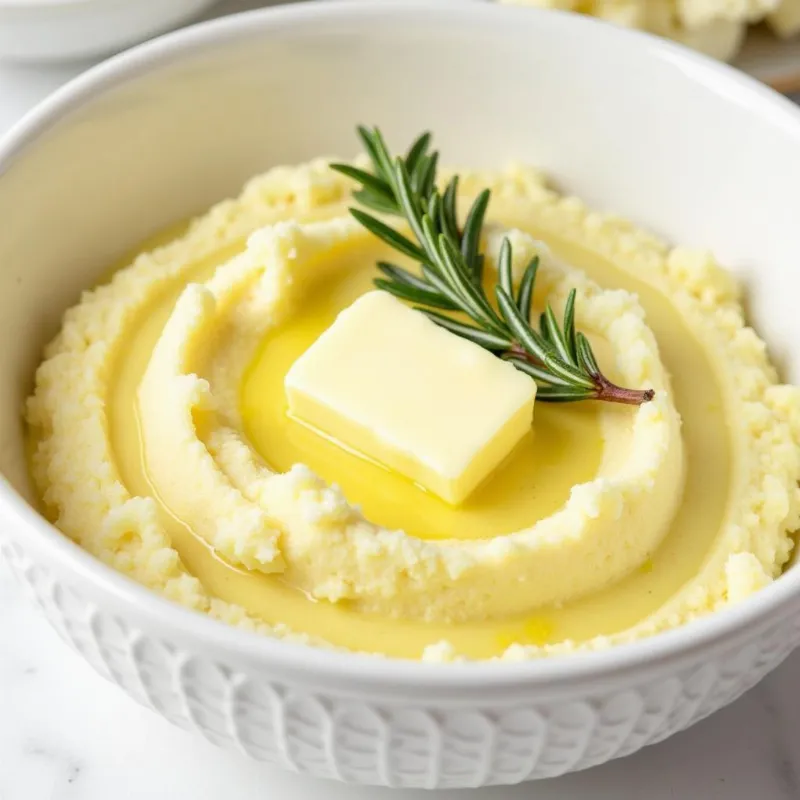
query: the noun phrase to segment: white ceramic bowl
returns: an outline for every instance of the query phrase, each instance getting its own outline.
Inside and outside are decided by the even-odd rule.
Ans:
[[[0,59],[28,62],[52,62],[104,56],[135,44],[184,22],[213,4],[217,0],[0,0]]]
[[[795,569],[741,606],[655,638],[605,652],[529,663],[444,665],[382,660],[300,647],[230,628],[171,604],[98,563],[48,525],[30,505],[20,411],[44,342],[55,333],[61,312],[120,254],[153,232],[204,209],[265,167],[322,154],[352,154],[355,122],[378,122],[399,142],[428,125],[452,163],[499,163],[512,157],[540,163],[565,187],[599,207],[618,210],[680,243],[709,245],[748,282],[752,315],[790,379],[800,380],[800,315],[796,310],[800,256],[800,112],[783,99],[732,70],[665,42],[574,16],[467,3],[461,5],[398,3],[320,3],[273,9],[199,26],[131,51],[94,70],[54,95],[11,132],[0,147],[0,436],[2,548],[8,563],[60,633],[103,675],[173,722],[256,759],[346,781],[397,786],[454,787],[509,783],[558,775],[622,756],[679,731],[739,696],[779,663],[800,640],[800,569]]]

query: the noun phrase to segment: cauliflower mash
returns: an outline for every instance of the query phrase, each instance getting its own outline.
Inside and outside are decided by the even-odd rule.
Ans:
[[[34,477],[45,511],[59,529],[104,562],[178,603],[238,626],[317,645],[405,658],[517,660],[606,647],[669,629],[743,599],[776,578],[789,558],[800,513],[800,390],[780,384],[760,339],[745,323],[736,282],[705,253],[671,248],[624,220],[595,213],[574,198],[558,196],[530,167],[513,167],[499,173],[461,173],[460,194],[467,201],[486,186],[493,190],[486,253],[493,268],[503,235],[512,239],[516,277],[534,254],[542,259],[534,306],[563,306],[570,288],[578,289],[577,324],[592,337],[607,373],[625,385],[653,387],[655,399],[636,407],[591,402],[536,406],[535,425],[506,461],[461,506],[451,506],[400,476],[318,437],[287,415],[283,379],[291,366],[347,305],[369,290],[386,247],[347,216],[353,184],[322,161],[275,169],[250,181],[242,193],[143,251],[66,313],[60,335],[48,346],[27,411]],[[755,16],[766,3],[752,2],[725,5],[724,17]],[[685,20],[706,20],[694,7]]]
[[[497,0],[508,5],[524,5],[585,13],[623,26],[636,28],[673,39],[721,60],[731,60],[738,52],[749,25],[766,21],[773,31],[783,37],[793,36],[800,31],[800,0]]]

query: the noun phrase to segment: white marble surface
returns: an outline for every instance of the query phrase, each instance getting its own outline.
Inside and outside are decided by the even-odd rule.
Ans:
[[[167,800],[265,797],[280,800],[377,800],[391,797],[406,800],[431,796],[425,793],[358,789],[285,774],[222,751],[166,723],[96,676],[25,602],[5,570],[0,565],[0,800]],[[496,800],[747,800],[798,800],[800,791],[800,652],[739,702],[681,735],[626,759],[584,773],[533,785],[473,792],[470,796]],[[66,67],[26,68],[0,65],[0,130],[4,129],[42,97],[84,68],[85,64]],[[230,0],[219,5],[217,12],[230,12],[265,4],[248,0]],[[468,797],[466,793],[440,792],[442,798]]]

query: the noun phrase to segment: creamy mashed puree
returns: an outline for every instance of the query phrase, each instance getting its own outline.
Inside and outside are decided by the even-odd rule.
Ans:
[[[605,372],[623,385],[653,387],[656,399],[637,407],[591,402],[536,406],[534,426],[501,467],[459,507],[449,505],[406,479],[325,440],[287,415],[283,380],[289,368],[345,307],[370,289],[385,247],[347,216],[353,184],[320,161],[294,168],[278,168],[250,181],[239,198],[222,202],[177,234],[160,237],[66,313],[62,330],[48,348],[26,411],[32,442],[32,470],[47,516],[66,534],[107,563],[168,598],[232,624],[313,644],[408,658],[533,658],[561,652],[603,648],[668,629],[742,599],[777,577],[790,554],[800,506],[800,393],[779,383],[759,337],[745,325],[737,285],[706,253],[670,248],[624,220],[591,212],[577,199],[561,197],[532,168],[514,167],[500,173],[461,173],[462,205],[487,185],[492,191],[486,251],[492,263],[504,234],[513,240],[517,272],[536,253],[543,259],[534,308],[548,301],[561,308],[571,287],[578,288],[577,326],[591,336]]]

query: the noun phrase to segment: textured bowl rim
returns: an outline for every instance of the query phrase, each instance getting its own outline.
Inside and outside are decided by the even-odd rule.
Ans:
[[[76,579],[71,585],[85,581],[93,593],[105,594],[152,626],[173,630],[247,659],[268,659],[272,666],[298,674],[334,678],[363,686],[412,686],[417,689],[485,690],[513,685],[551,689],[649,667],[657,668],[695,656],[699,651],[747,634],[749,627],[762,624],[771,616],[780,620],[788,602],[800,595],[800,569],[796,567],[743,603],[654,636],[603,650],[514,663],[483,661],[447,664],[375,657],[297,644],[233,627],[169,601],[94,558],[62,534],[34,510],[3,476],[0,480],[0,513],[32,539],[34,550]],[[430,0],[328,0],[324,3],[307,2],[250,11],[202,23],[158,38],[120,54],[78,76],[33,108],[0,139],[0,176],[23,151],[57,121],[84,102],[133,77],[210,45],[310,23],[324,27],[327,20],[354,17],[387,24],[393,16],[438,15],[453,25],[525,25],[577,30],[607,41],[607,47],[636,48],[642,57],[673,63],[696,82],[786,130],[800,142],[800,111],[787,99],[731,67],[645,33],[624,30],[586,17],[548,10],[520,9],[476,2],[452,5]]]

